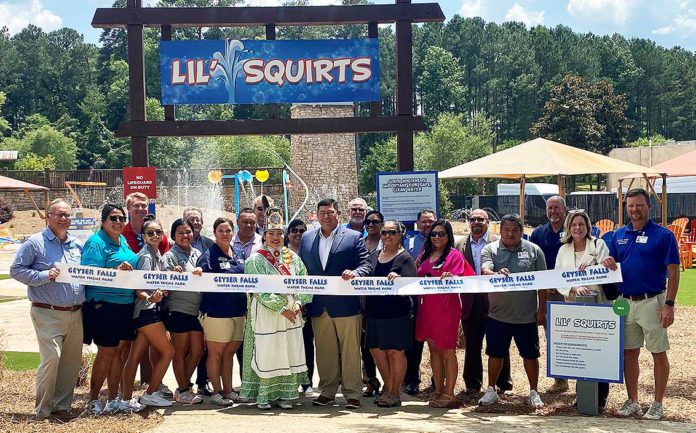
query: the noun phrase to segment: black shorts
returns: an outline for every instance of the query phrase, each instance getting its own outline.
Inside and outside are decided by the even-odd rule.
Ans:
[[[135,330],[146,326],[160,322],[162,321],[159,309],[147,309],[140,311],[139,316],[133,320]]]
[[[197,315],[192,315],[176,311],[165,310],[162,314],[162,320],[167,330],[172,333],[200,332],[204,332]]]
[[[97,346],[108,347],[117,347],[120,341],[133,341],[135,336],[135,331],[132,318],[133,314],[134,303],[121,304],[104,301],[89,301],[84,304],[83,311],[84,333],[84,344],[91,344],[93,341]]]
[[[540,355],[538,328],[536,323],[518,324],[505,323],[488,317],[485,324],[486,342],[486,355],[496,358],[504,358],[508,355],[512,339],[514,339],[521,357],[525,359],[538,359]]]

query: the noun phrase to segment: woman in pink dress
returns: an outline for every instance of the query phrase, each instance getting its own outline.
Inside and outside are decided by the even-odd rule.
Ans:
[[[435,391],[429,403],[431,407],[450,407],[456,404],[454,389],[458,374],[458,366],[455,351],[462,308],[459,294],[444,294],[420,295],[416,323],[416,340],[427,342],[429,348]],[[433,224],[429,236],[425,241],[423,251],[416,261],[419,277],[433,277],[446,278],[454,276],[468,276],[475,275],[475,271],[466,261],[461,252],[453,248],[454,238],[451,224],[447,220],[441,219]]]

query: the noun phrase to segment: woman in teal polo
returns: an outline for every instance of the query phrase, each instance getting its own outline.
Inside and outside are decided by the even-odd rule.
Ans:
[[[143,408],[136,400],[124,402],[117,398],[118,389],[123,369],[123,362],[127,358],[134,335],[132,318],[135,299],[133,290],[87,285],[85,289],[86,303],[83,309],[85,336],[85,344],[91,344],[92,340],[98,348],[92,369],[92,376],[90,382],[90,401],[87,408],[93,414],[137,411]],[[121,206],[114,204],[106,204],[101,210],[101,229],[87,240],[83,249],[81,265],[103,268],[125,270],[133,270],[137,262],[137,256],[129,247],[122,232],[126,223],[126,214]],[[99,393],[104,382],[108,378],[108,398],[104,407],[99,400]]]

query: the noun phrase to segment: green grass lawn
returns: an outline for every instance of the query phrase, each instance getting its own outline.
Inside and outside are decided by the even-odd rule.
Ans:
[[[680,281],[679,290],[677,296],[677,305],[685,305],[696,306],[696,269],[689,269],[683,272],[680,272]]]
[[[6,274],[0,274],[0,280],[10,279],[10,275]]]
[[[40,360],[39,353],[31,352],[4,352],[4,365],[7,370],[21,371],[28,370],[37,368]]]

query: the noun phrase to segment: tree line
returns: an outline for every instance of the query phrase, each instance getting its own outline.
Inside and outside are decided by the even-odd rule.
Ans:
[[[540,135],[601,153],[652,137],[682,140],[696,138],[696,55],[680,47],[666,49],[647,39],[576,33],[566,26],[526,28],[523,23],[511,22],[500,24],[456,15],[447,22],[414,26],[414,108],[425,117],[431,131],[416,136],[416,164],[440,170]],[[48,33],[32,24],[13,36],[5,28],[0,31],[0,148],[21,151],[14,168],[57,168],[120,167],[131,164],[129,140],[116,139],[113,132],[128,116],[128,76],[126,33],[122,28],[102,31],[99,47],[89,43],[74,29],[65,28]],[[151,163],[159,167],[204,167],[214,162],[254,166],[277,165],[266,152],[241,152],[251,143],[288,155],[289,137],[163,138],[150,140]],[[395,113],[395,36],[392,26],[379,28],[382,108],[385,115]],[[162,119],[158,49],[159,29],[145,29],[146,84],[148,119]],[[193,105],[176,107],[177,119],[220,119],[269,118],[268,106]],[[373,169],[391,168],[395,161],[388,160],[394,141],[388,134],[368,134],[360,137],[361,179],[370,179]],[[278,28],[277,39],[366,38],[367,25]],[[264,28],[234,28],[174,29],[173,39],[264,38]],[[235,6],[240,0],[160,0],[157,6]],[[366,180],[361,182],[363,193],[375,188]],[[280,105],[280,116],[289,116],[289,105]],[[455,143],[454,151],[442,148],[441,142]],[[344,4],[366,4],[367,0],[344,0]],[[367,115],[370,106],[361,103],[359,111]],[[286,5],[306,5],[307,0],[296,0]],[[125,7],[125,0],[116,0],[113,7]]]

